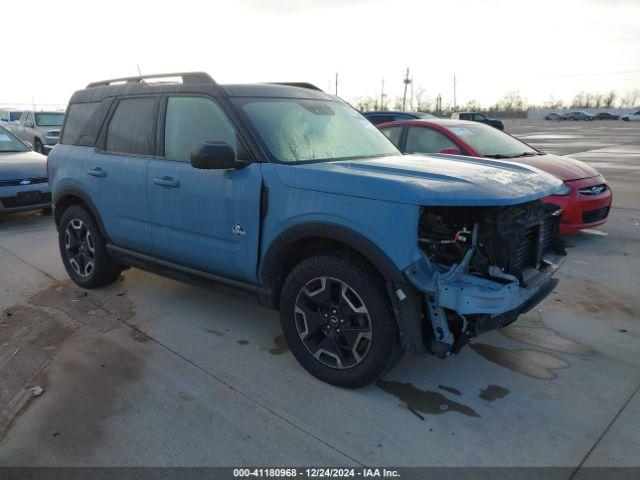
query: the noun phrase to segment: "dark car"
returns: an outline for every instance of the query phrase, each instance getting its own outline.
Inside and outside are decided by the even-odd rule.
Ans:
[[[566,116],[568,120],[578,121],[582,120],[587,121],[591,121],[595,120],[595,115],[589,113],[584,111],[572,111],[574,112],[569,112]]]
[[[40,209],[46,210],[50,208],[51,197],[46,170],[46,157],[31,150],[28,146],[7,130],[0,126],[0,214],[12,212]]]
[[[438,118],[429,113],[421,112],[386,111],[370,111],[361,113],[375,125],[387,122],[416,119],[429,119]]]
[[[619,120],[621,116],[613,114],[612,114],[608,112],[600,112],[596,114],[595,119],[598,120]]]
[[[465,120],[483,123],[498,129],[502,131],[504,130],[504,125],[502,121],[495,119],[491,119],[482,114],[474,112],[454,112],[451,116],[452,119],[461,120]]]
[[[558,121],[567,120],[567,116],[563,114],[556,112],[551,112],[544,117],[545,120],[553,120]]]

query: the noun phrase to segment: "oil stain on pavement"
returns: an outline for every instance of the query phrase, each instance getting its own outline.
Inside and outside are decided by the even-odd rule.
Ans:
[[[511,350],[483,343],[473,343],[469,346],[478,354],[490,361],[519,373],[538,379],[551,379],[556,378],[556,374],[552,370],[565,368],[569,367],[569,363],[549,353],[526,349]]]
[[[501,334],[513,340],[548,349],[560,352],[577,355],[589,355],[593,353],[592,349],[568,338],[562,336],[552,329],[546,328],[535,328],[523,326],[512,325],[499,330]]]
[[[286,342],[284,335],[279,335],[274,338],[274,347],[268,351],[273,355],[281,355],[285,353],[289,352],[289,348]]]
[[[393,395],[403,402],[410,410],[435,415],[443,414],[451,411],[460,413],[466,416],[473,417],[481,417],[471,407],[447,398],[440,393],[419,389],[410,383],[404,383],[396,381],[377,380],[376,386],[387,393]]]
[[[459,396],[461,396],[461,392],[458,389],[444,385],[439,385],[438,388],[449,393]]]
[[[479,398],[488,402],[491,402],[495,400],[503,398],[509,394],[510,390],[500,386],[496,385],[489,385],[480,392]]]

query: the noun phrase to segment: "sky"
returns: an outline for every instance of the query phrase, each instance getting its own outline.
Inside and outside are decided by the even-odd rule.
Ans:
[[[139,67],[143,74],[184,71],[206,71],[220,83],[243,83],[266,81],[307,81],[333,93],[338,72],[338,96],[353,102],[362,97],[379,96],[383,78],[387,95],[402,96],[404,72],[409,67],[415,90],[422,88],[426,98],[442,95],[443,103],[452,102],[454,72],[457,80],[458,105],[473,100],[489,106],[508,91],[517,90],[530,103],[542,103],[551,97],[568,101],[579,91],[603,93],[613,89],[622,92],[640,87],[640,0],[466,0],[444,1],[418,0],[174,0],[170,1],[118,0],[46,1],[32,0],[1,2],[2,33],[0,72],[0,105],[27,104],[64,106],[73,92],[94,80],[136,75]]]

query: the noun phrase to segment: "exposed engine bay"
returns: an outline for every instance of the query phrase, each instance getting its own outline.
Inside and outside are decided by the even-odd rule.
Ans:
[[[423,259],[404,270],[410,281],[424,296],[424,324],[422,332],[424,341],[431,353],[443,357],[459,351],[465,343],[482,332],[505,326],[514,321],[518,315],[533,307],[553,290],[558,280],[551,277],[559,266],[565,253],[562,242],[557,236],[562,209],[539,200],[511,206],[485,207],[422,207],[418,227],[418,243],[424,255]]]
[[[477,247],[470,260],[468,273],[495,280],[503,278],[503,274],[511,275],[518,279],[521,286],[526,286],[526,271],[530,268],[536,269],[540,268],[544,255],[550,251],[564,255],[564,250],[561,240],[556,237],[562,210],[554,205],[537,201],[522,204],[505,207],[425,207],[421,213],[419,227],[419,244],[432,262],[448,266],[461,263],[468,250],[476,243]]]

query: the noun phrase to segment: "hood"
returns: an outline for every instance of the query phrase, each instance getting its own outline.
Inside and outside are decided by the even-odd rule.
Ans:
[[[35,152],[29,151],[16,153],[10,152],[4,153],[0,152],[0,180],[14,180],[30,178],[46,178],[46,157]]]
[[[518,163],[532,166],[550,174],[564,181],[583,179],[600,175],[600,173],[592,167],[581,161],[565,156],[561,156],[548,154],[531,157],[521,157],[513,160]]]
[[[289,187],[416,205],[472,205],[476,206],[509,205],[533,200],[556,193],[562,184],[559,180],[537,169],[518,164],[481,158],[435,154],[431,155],[401,155],[361,160],[325,162],[293,165],[277,164],[276,169],[283,183]]]

